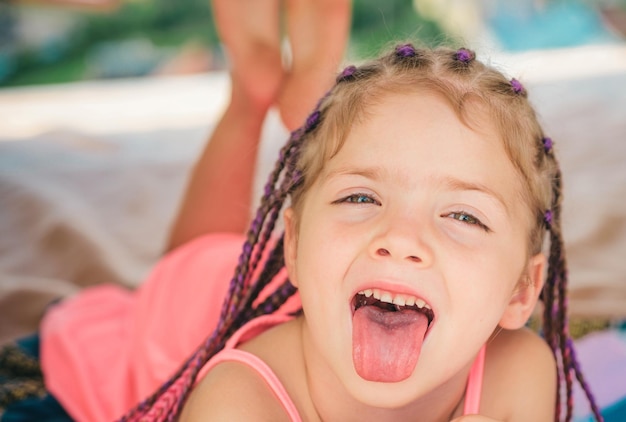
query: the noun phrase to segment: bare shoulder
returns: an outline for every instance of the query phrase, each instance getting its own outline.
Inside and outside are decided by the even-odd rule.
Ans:
[[[554,417],[554,409],[556,397],[556,365],[554,357],[546,342],[533,332],[527,329],[512,330],[503,330],[488,344],[485,367],[481,413],[499,420],[514,421],[552,421]]]
[[[224,362],[214,366],[192,391],[184,407],[180,418],[181,422],[198,421],[223,421],[244,420],[267,421],[289,421],[288,417],[282,406],[264,381],[255,371],[244,364],[236,362]]]

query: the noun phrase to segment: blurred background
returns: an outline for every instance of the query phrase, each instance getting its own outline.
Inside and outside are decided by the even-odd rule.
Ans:
[[[66,0],[34,1],[0,1],[0,86],[12,86],[66,82],[78,80],[143,76],[152,74],[201,72],[224,68],[225,64],[213,24],[209,0]],[[349,58],[359,58],[370,55],[391,40],[402,38],[418,39],[427,44],[437,44],[449,39],[464,39],[471,45],[514,51],[568,47],[592,44],[623,42],[626,31],[626,0],[356,0],[353,7],[353,22]]]
[[[0,283],[0,310],[4,291],[11,292],[32,284],[34,290],[49,289],[53,295],[107,280],[136,287],[159,256],[189,171],[228,100],[229,84],[226,60],[214,27],[209,0],[0,0]],[[579,315],[626,316],[626,210],[626,60],[626,0],[355,0],[347,62],[365,59],[395,41],[409,40],[427,45],[455,42],[474,48],[482,59],[524,83],[547,131],[556,142],[565,176],[564,230],[572,276],[571,309]],[[279,147],[288,136],[275,114],[268,116],[259,157],[256,184],[258,193]]]

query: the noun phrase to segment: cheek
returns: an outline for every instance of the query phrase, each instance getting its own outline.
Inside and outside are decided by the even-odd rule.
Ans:
[[[510,300],[521,273],[523,265],[523,253],[512,249],[495,245],[488,248],[482,248],[474,253],[459,253],[448,255],[447,259],[452,265],[448,266],[449,272],[445,277],[454,284],[449,287],[451,296],[456,298],[457,305],[471,312],[476,312],[476,318],[488,314],[492,311],[496,314],[504,309]]]
[[[321,288],[331,280],[336,278],[342,261],[341,250],[336,238],[330,238],[331,233],[326,233],[320,229],[307,232],[301,232],[298,244],[298,253],[296,270],[300,280],[310,280]]]
[[[330,219],[324,217],[323,213],[312,211],[302,216],[297,247],[297,257],[295,271],[303,307],[310,312],[318,312],[321,308],[327,316],[343,310],[348,304],[345,278],[351,267],[354,259],[356,246],[352,235],[330,223]]]

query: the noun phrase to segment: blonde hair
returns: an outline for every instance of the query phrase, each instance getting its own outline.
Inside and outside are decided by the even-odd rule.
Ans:
[[[337,86],[320,102],[319,111],[323,117],[316,129],[309,134],[300,154],[297,167],[303,174],[303,183],[292,194],[292,205],[297,212],[301,209],[303,196],[320,174],[326,162],[340,150],[351,128],[368,114],[369,110],[386,95],[397,93],[408,94],[426,91],[437,93],[446,99],[461,121],[470,127],[476,128],[478,118],[488,118],[496,128],[510,160],[521,178],[524,188],[520,198],[530,211],[529,254],[540,252],[543,242],[544,212],[551,207],[552,199],[552,180],[556,172],[554,161],[547,159],[542,145],[543,133],[534,110],[527,100],[524,92],[516,92],[509,81],[499,72],[475,60],[462,61],[457,57],[459,50],[439,48],[432,50],[416,50],[413,56],[401,56],[396,50],[374,61],[369,62],[338,78]]]
[[[566,389],[566,421],[572,418],[573,376],[580,382],[598,421],[602,417],[580,370],[567,324],[567,302],[566,297],[567,275],[563,243],[560,230],[561,177],[550,139],[544,136],[533,109],[526,99],[526,92],[518,81],[508,80],[499,72],[475,60],[474,54],[470,50],[442,48],[418,50],[407,43],[376,60],[357,67],[351,65],[340,74],[334,87],[321,101],[302,127],[294,132],[283,148],[267,183],[260,205],[252,222],[215,329],[171,378],[153,394],[120,419],[124,421],[155,420],[176,420],[202,366],[224,346],[228,338],[245,323],[261,315],[276,312],[296,290],[287,279],[273,291],[265,292],[268,285],[284,266],[283,234],[275,243],[269,241],[281,211],[290,196],[296,214],[301,209],[307,191],[319,176],[324,166],[341,148],[353,124],[366,117],[372,106],[390,93],[411,93],[426,90],[438,93],[448,101],[461,120],[470,127],[486,116],[497,129],[509,158],[519,173],[524,186],[520,198],[530,210],[529,252],[539,252],[546,230],[551,244],[547,279],[542,295],[544,306],[542,334],[556,357],[559,379],[555,420],[560,420],[562,379]]]

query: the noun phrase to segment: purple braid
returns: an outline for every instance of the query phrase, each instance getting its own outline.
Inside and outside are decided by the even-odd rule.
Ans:
[[[264,266],[255,283],[249,287],[249,292],[246,299],[245,309],[247,311],[240,316],[248,321],[250,313],[254,310],[255,302],[263,290],[267,285],[274,278],[284,265],[284,236],[280,236],[274,247],[270,252],[265,262]]]
[[[259,316],[273,313],[279,309],[297,290],[288,280],[286,280],[260,304],[249,312],[249,318],[253,319]]]
[[[575,350],[572,339],[568,337],[567,343],[568,349],[569,347],[572,363],[572,367],[579,383],[583,389],[589,401],[592,412],[598,421],[604,420],[599,408],[586,380],[583,375],[579,363],[577,359]]]
[[[246,311],[240,317],[245,321],[249,321],[260,315],[272,313],[280,307],[288,298],[294,294],[296,290],[287,279],[283,286],[278,288],[273,294],[281,292],[279,296],[270,296],[262,304],[255,304],[256,299],[259,298],[262,291],[284,266],[284,236],[281,236],[267,259],[264,267],[258,278],[259,281],[252,286],[248,301],[246,305]],[[277,307],[269,309],[267,303],[273,302]],[[291,286],[292,290],[288,290],[286,286]]]
[[[576,378],[584,391],[596,420],[603,421],[602,415],[583,375],[576,357],[573,341],[569,333],[567,309],[567,269],[564,246],[561,230],[562,175],[556,158],[552,153],[552,141],[547,138],[543,138],[541,147],[545,152],[555,163],[556,172],[552,180],[552,208],[546,211],[543,217],[545,226],[550,235],[550,253],[547,279],[542,296],[544,304],[544,312],[543,333],[546,340],[555,355],[559,379],[557,386],[555,417],[556,421],[560,420],[562,407],[561,402],[561,382],[565,381],[566,400],[565,405],[565,421],[571,421],[573,417],[573,378]]]
[[[289,194],[301,181],[301,175],[296,168],[296,163],[301,146],[307,134],[315,129],[321,120],[321,113],[317,108],[309,117],[302,128],[293,132],[285,146],[281,149],[278,160],[268,179],[260,205],[251,224],[222,308],[216,329],[179,369],[176,373],[155,392],[118,420],[126,422],[143,420],[156,421],[172,421],[176,419],[190,392],[199,371],[209,359],[223,348],[227,339],[238,329],[254,317],[276,311],[297,290],[287,280],[256,307],[252,306],[259,294],[284,265],[282,236],[269,253],[269,257],[257,280],[253,283],[252,278],[263,257],[284,203]]]

